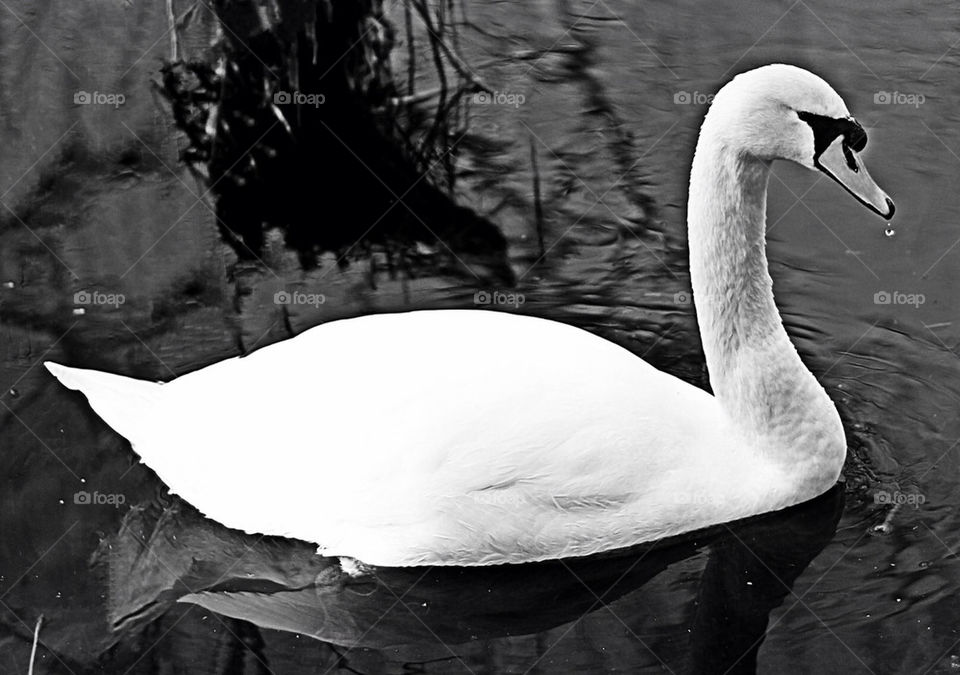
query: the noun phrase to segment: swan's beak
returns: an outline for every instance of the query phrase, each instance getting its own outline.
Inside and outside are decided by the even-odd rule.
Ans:
[[[862,203],[888,221],[894,215],[895,209],[894,204],[884,191],[880,189],[871,177],[858,154],[847,145],[843,136],[838,136],[815,160],[816,166],[841,185]]]

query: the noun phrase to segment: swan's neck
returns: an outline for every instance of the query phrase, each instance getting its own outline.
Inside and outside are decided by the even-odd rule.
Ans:
[[[714,394],[737,427],[749,438],[780,452],[804,454],[808,463],[810,451],[844,452],[845,446],[837,412],[827,395],[801,361],[785,331],[774,300],[765,251],[765,210],[769,164],[740,152],[722,140],[723,133],[715,134],[708,120],[701,133],[691,173],[688,225],[691,281],[700,331]]]

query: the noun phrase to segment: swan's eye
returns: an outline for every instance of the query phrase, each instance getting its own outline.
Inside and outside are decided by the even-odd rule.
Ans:
[[[820,155],[838,136],[844,136],[844,147],[858,152],[863,150],[867,143],[867,134],[861,125],[855,120],[851,118],[833,118],[803,111],[797,111],[798,117],[809,124],[813,131],[815,142],[815,150],[814,159],[818,159]]]
[[[844,134],[844,138],[847,145],[855,151],[859,152],[863,150],[867,143],[867,136],[865,131],[861,125],[854,120],[850,120],[850,128]]]

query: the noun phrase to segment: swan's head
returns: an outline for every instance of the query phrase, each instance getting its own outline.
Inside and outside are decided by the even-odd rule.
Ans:
[[[723,141],[738,151],[766,161],[777,159],[791,160],[810,169],[822,171],[840,184],[861,202],[885,218],[892,218],[894,211],[893,202],[876,184],[867,171],[859,155],[867,144],[867,135],[864,129],[850,114],[840,96],[820,77],[798,67],[773,63],[738,75],[716,94],[707,120],[721,126]]]

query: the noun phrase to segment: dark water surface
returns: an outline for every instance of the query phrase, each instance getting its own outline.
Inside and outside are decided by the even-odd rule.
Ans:
[[[12,2],[0,5],[0,462],[0,672],[26,673],[34,624],[44,615],[37,672],[227,673],[422,672],[683,672],[712,670],[787,672],[947,673],[960,667],[960,517],[959,323],[954,289],[960,287],[960,88],[959,20],[947,3],[884,2],[844,8],[823,2],[715,3],[544,0],[527,3],[470,2],[460,48],[502,102],[470,105],[471,131],[458,155],[458,199],[499,226],[507,237],[517,288],[497,288],[467,272],[404,279],[355,264],[340,270],[331,254],[306,273],[278,241],[265,255],[271,269],[236,267],[196,182],[177,160],[183,141],[150,85],[170,47],[162,5],[117,0],[91,3]],[[689,290],[684,227],[687,171],[706,99],[732,74],[775,60],[806,66],[832,83],[870,134],[866,164],[898,205],[894,236],[884,236],[884,224],[828,180],[784,164],[776,165],[769,196],[769,254],[778,302],[795,345],[838,405],[851,441],[843,488],[802,509],[667,545],[588,561],[483,571],[388,571],[365,587],[338,587],[328,566],[301,544],[243,538],[167,509],[160,482],[76,396],[64,390],[37,364],[49,359],[162,380],[284,338],[323,321],[365,313],[427,307],[474,307],[476,292],[520,293],[524,303],[498,307],[572,323],[619,342],[658,366],[696,384],[706,382]],[[531,142],[537,154],[543,191],[544,256],[533,224]],[[200,55],[215,32],[213,18],[202,10],[180,47]],[[276,305],[273,295],[282,290],[325,295],[323,304]],[[111,576],[88,561],[106,536],[113,542]],[[122,105],[74,103],[79,91],[125,97]],[[121,505],[75,503],[78,492],[94,493]],[[132,628],[110,638],[107,605],[120,626]]]

